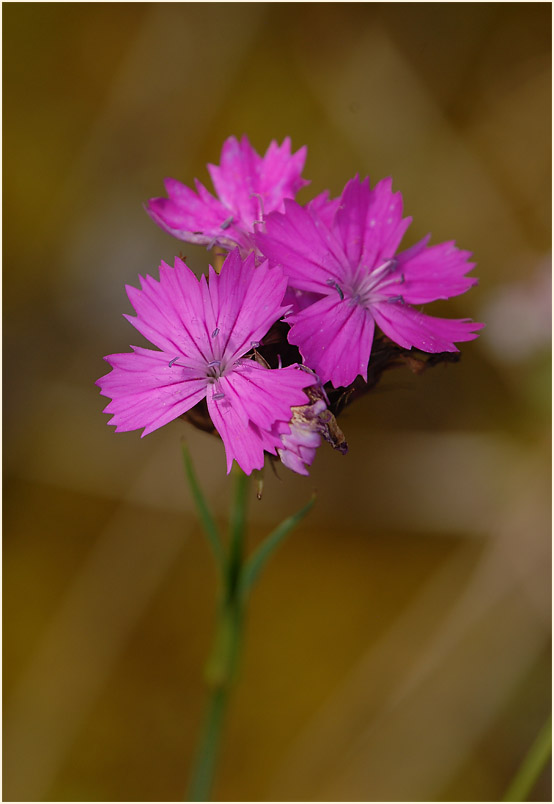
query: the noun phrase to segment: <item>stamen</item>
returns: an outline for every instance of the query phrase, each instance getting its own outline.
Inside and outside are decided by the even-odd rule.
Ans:
[[[212,249],[216,243],[217,237],[213,237],[209,242],[206,247],[208,251]]]
[[[310,374],[316,379],[317,383],[320,383],[320,379],[318,375],[318,374],[309,367],[303,364],[298,364],[298,368]]]
[[[220,226],[221,230],[225,230],[230,227],[233,222],[233,216],[231,216],[223,222]]]
[[[170,367],[172,367],[174,364],[179,358],[179,356],[177,356],[171,360],[168,365]]]
[[[216,360],[209,362],[207,365],[208,368],[212,367],[219,366],[221,365],[221,361],[219,360]]]
[[[398,303],[405,304],[405,301],[402,295],[398,295],[396,296],[391,296],[387,298],[387,302],[390,303]]]
[[[260,342],[255,341],[251,341],[251,347],[254,349],[258,348],[260,346]]]
[[[212,333],[211,336],[213,338],[214,338],[219,334],[220,330],[217,326]]]
[[[263,221],[255,221],[261,223],[263,222],[264,214],[264,203],[262,195],[258,193],[252,193],[251,192],[250,197],[256,197],[259,201],[260,209],[262,220]]]
[[[282,361],[280,353],[278,356],[278,368],[281,369],[282,367]]]
[[[398,263],[397,259],[393,258],[390,259],[385,261],[380,267],[384,271],[388,271],[392,272],[397,269],[396,268],[398,264]]]
[[[330,278],[326,280],[326,284],[335,289],[338,293],[341,300],[344,300],[344,294],[342,290],[336,281]]]

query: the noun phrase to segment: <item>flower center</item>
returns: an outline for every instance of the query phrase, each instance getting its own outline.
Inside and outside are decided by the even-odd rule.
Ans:
[[[209,362],[208,362],[206,367],[207,371],[206,376],[209,383],[213,383],[218,381],[225,373],[225,366],[221,360],[214,360]]]
[[[396,286],[405,282],[404,273],[400,273],[397,259],[392,258],[383,262],[380,266],[366,274],[363,268],[359,269],[348,279],[343,284],[341,289],[333,280],[334,285],[350,300],[350,304],[357,304],[365,308],[376,302],[387,301],[395,302],[399,301],[403,302],[403,296],[393,292]]]

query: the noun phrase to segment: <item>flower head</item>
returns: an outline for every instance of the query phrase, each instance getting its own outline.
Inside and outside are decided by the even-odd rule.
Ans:
[[[155,345],[158,351],[137,347],[130,353],[111,355],[105,358],[113,370],[97,381],[102,394],[112,399],[105,409],[118,432],[144,428],[143,436],[176,419],[206,397],[209,414],[225,445],[228,472],[234,459],[247,474],[264,466],[264,451],[274,454],[282,445],[280,435],[292,417],[291,408],[306,403],[309,398],[303,389],[315,381],[295,365],[272,370],[245,356],[256,347],[272,325],[288,308],[281,305],[287,281],[280,268],[270,268],[266,260],[257,268],[253,254],[243,261],[236,249],[226,258],[219,276],[210,266],[209,285],[203,275],[199,281],[182,260],[177,257],[173,268],[162,262],[159,282],[149,276],[140,279],[142,289],[126,288],[137,316],[125,316],[137,330]]]
[[[240,141],[233,137],[228,138],[223,145],[220,166],[208,165],[208,169],[218,197],[214,197],[199,181],[195,180],[197,193],[173,179],[166,179],[165,185],[169,198],[152,198],[146,208],[149,216],[166,231],[184,241],[211,246],[218,245],[227,250],[237,246],[245,253],[254,247],[253,236],[254,224],[262,220],[269,212],[282,210],[284,199],[293,199],[299,189],[309,183],[300,177],[306,157],[305,146],[292,155],[290,139],[286,138],[280,146],[273,140],[262,158],[252,147],[245,135]]]
[[[360,374],[365,380],[376,325],[392,340],[404,348],[416,348],[429,352],[458,351],[455,342],[473,340],[483,325],[466,319],[454,320],[428,316],[416,309],[416,305],[461,294],[477,283],[476,279],[465,275],[475,266],[467,260],[471,253],[458,249],[453,242],[428,247],[429,236],[408,250],[396,253],[411,218],[402,219],[402,198],[400,193],[393,193],[390,179],[381,180],[372,191],[367,178],[362,182],[357,177],[348,182],[338,202],[320,197],[305,209],[292,201],[286,201],[284,214],[277,212],[266,218],[266,232],[256,235],[257,247],[273,262],[282,266],[293,288],[318,294],[317,301],[289,316],[286,321],[292,325],[288,341],[298,346],[306,362],[319,376],[322,382],[331,381],[335,387],[348,385]]]

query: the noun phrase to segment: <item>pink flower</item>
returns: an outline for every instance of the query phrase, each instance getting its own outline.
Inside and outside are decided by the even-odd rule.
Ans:
[[[244,356],[252,350],[287,309],[281,305],[287,282],[280,268],[270,268],[266,260],[256,269],[253,253],[244,262],[236,249],[226,258],[219,276],[210,266],[209,286],[204,275],[199,281],[182,260],[176,257],[174,268],[162,262],[159,282],[149,276],[140,279],[141,289],[126,287],[137,316],[125,316],[139,332],[151,341],[159,351],[134,346],[132,353],[110,355],[105,358],[113,370],[97,381],[102,394],[112,399],[105,409],[118,432],[144,428],[143,436],[177,418],[205,398],[211,420],[224,442],[228,472],[234,459],[247,474],[264,466],[264,451],[274,454],[282,445],[280,435],[292,418],[291,407],[306,404],[308,398],[303,389],[315,381],[295,366],[271,370]]]
[[[254,247],[253,239],[254,223],[263,219],[269,212],[283,209],[283,200],[294,198],[299,189],[309,183],[300,177],[306,157],[305,146],[292,155],[290,139],[286,138],[281,146],[272,141],[264,157],[257,154],[244,135],[240,142],[234,137],[227,138],[223,146],[220,166],[208,165],[208,169],[218,197],[214,197],[199,181],[195,180],[197,193],[173,179],[166,179],[165,185],[169,198],[152,198],[145,207],[151,218],[169,233],[182,240],[211,247],[216,244],[227,250],[237,245],[246,253]]]
[[[397,254],[398,246],[412,218],[402,219],[402,198],[400,193],[393,193],[390,179],[381,180],[372,191],[367,178],[362,182],[356,177],[347,183],[338,204],[320,197],[305,209],[290,200],[285,202],[285,214],[275,212],[266,219],[266,231],[255,236],[257,247],[273,262],[282,266],[293,288],[319,294],[318,300],[300,311],[297,307],[287,319],[292,326],[288,341],[298,346],[306,362],[318,375],[322,382],[331,381],[335,387],[349,385],[359,374],[367,381],[367,369],[376,325],[392,340],[404,348],[415,348],[428,352],[458,351],[453,342],[473,340],[483,325],[467,319],[444,319],[425,315],[413,306],[462,294],[478,282],[465,274],[475,266],[468,261],[471,252],[459,250],[452,241],[428,247],[429,235],[411,248]]]

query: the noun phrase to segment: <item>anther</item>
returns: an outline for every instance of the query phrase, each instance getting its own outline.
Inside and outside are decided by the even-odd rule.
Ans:
[[[260,342],[255,341],[251,341],[251,347],[254,349],[258,348],[260,346]]]
[[[219,366],[221,365],[221,361],[219,360],[215,360],[210,362],[207,364],[207,367],[212,367]]]
[[[396,296],[391,296],[387,298],[387,302],[390,303],[394,303],[399,302],[397,303],[405,304],[405,301],[402,295],[398,295]]]
[[[220,226],[221,230],[225,230],[230,227],[233,222],[233,216],[231,216],[223,222]]]
[[[335,289],[338,293],[341,300],[345,299],[344,298],[344,294],[342,290],[336,281],[332,279],[326,279],[326,284]]]
[[[168,365],[170,367],[171,367],[175,364],[174,363],[180,358],[177,356],[171,360]]]
[[[212,397],[213,400],[219,400],[224,398],[225,396],[226,395],[222,392],[217,392],[219,393],[214,393]]]
[[[209,241],[209,242],[206,247],[208,251],[212,249],[216,243],[217,238],[215,237]]]
[[[213,338],[214,338],[219,334],[220,330],[217,326],[212,333],[211,336]]]

